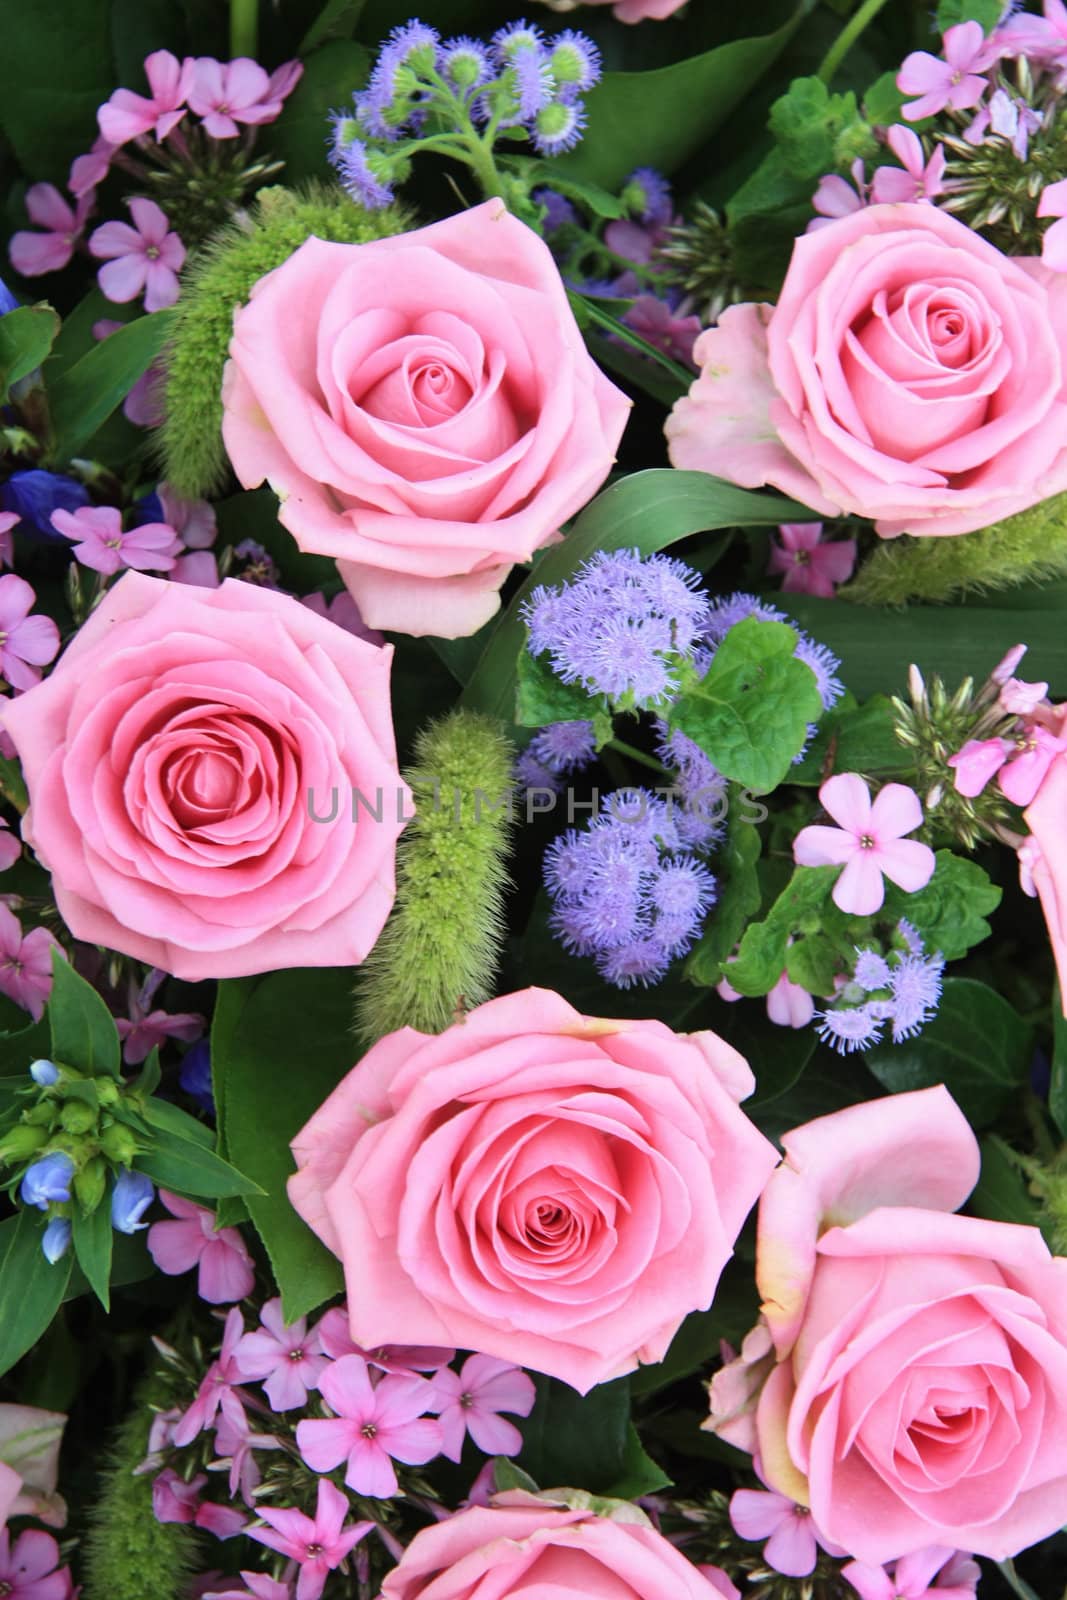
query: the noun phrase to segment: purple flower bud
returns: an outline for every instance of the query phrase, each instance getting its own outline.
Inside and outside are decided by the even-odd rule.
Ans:
[[[60,1076],[58,1068],[50,1060],[41,1058],[32,1062],[28,1070],[34,1082],[43,1087],[49,1087],[58,1082]]]
[[[131,1171],[122,1171],[117,1178],[112,1195],[111,1218],[113,1229],[125,1234],[132,1234],[148,1226],[140,1220],[154,1198],[154,1185],[144,1174]]]
[[[42,1252],[49,1263],[54,1265],[65,1255],[70,1245],[72,1230],[71,1222],[65,1218],[54,1218],[46,1227],[42,1236],[41,1244]]]
[[[70,1187],[74,1173],[74,1167],[69,1155],[57,1151],[44,1156],[26,1169],[20,1188],[20,1196],[24,1204],[44,1210],[53,1202],[70,1202]]]

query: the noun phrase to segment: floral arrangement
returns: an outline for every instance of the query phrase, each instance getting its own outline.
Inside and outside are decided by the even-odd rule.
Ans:
[[[49,0],[6,27],[0,81],[0,1185],[0,1597],[31,1600],[555,1600],[1062,1600],[1067,1558],[1067,53],[1062,0],[764,0],[744,11],[703,0],[543,0],[524,18],[494,0],[288,2]]]

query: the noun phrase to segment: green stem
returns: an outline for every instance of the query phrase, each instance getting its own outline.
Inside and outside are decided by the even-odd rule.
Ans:
[[[626,742],[616,737],[612,737],[606,748],[613,750],[650,769],[662,776],[669,776],[669,769],[659,761]]]
[[[885,4],[887,0],[864,0],[841,31],[826,54],[818,70],[817,76],[826,84],[830,82],[844,58],[869,24]]]
[[[258,44],[258,0],[230,0],[230,49],[232,58],[244,57],[255,58]]]

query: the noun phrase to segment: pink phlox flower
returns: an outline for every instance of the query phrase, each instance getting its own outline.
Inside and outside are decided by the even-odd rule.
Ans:
[[[1011,741],[998,737],[984,740],[968,740],[963,747],[948,758],[948,766],[954,770],[954,784],[957,791],[970,799],[981,793],[1004,764],[1014,747]]]
[[[1035,836],[1027,836],[1018,847],[1017,854],[1020,886],[1024,894],[1031,898],[1036,898],[1038,893],[1034,876],[1035,871],[1042,861],[1043,857],[1040,846]]]
[[[60,948],[55,938],[48,930],[38,927],[24,935],[20,924],[11,909],[5,904],[0,904],[0,991],[38,1021],[43,1014],[52,986],[52,951]]]
[[[84,506],[72,512],[60,509],[51,514],[52,527],[74,542],[72,555],[84,567],[110,577],[125,567],[141,571],[168,571],[174,566],[180,543],[173,528],[164,523],[151,523],[123,530],[121,513],[117,508],[104,506]]]
[[[128,1019],[117,1019],[116,1025],[123,1042],[123,1058],[127,1064],[136,1065],[144,1061],[152,1049],[162,1045],[168,1037],[191,1043],[203,1033],[206,1019],[200,1014],[184,1013],[171,1014],[151,1008],[155,995],[167,975],[161,969],[151,969],[141,986],[131,977],[128,990]]]
[[[302,597],[302,603],[318,615],[327,619],[354,635],[378,646],[385,644],[384,635],[366,626],[354,600],[347,590],[343,589],[328,602],[320,591]]]
[[[13,566],[13,529],[18,525],[20,518],[17,512],[0,511],[0,567],[7,566]]]
[[[776,1025],[799,1029],[810,1023],[814,1014],[814,1000],[811,994],[801,986],[791,981],[784,970],[766,997],[766,1009],[769,1020]]]
[[[1042,17],[1020,13],[1008,17],[997,29],[993,37],[1001,55],[1024,55],[1033,63],[1060,64],[1067,53],[1067,9],[1061,0],[1045,0]]]
[[[473,1506],[488,1508],[491,1503],[491,1498],[496,1491],[495,1466],[492,1460],[486,1460],[473,1480],[464,1501],[462,1501],[459,1509],[466,1509]]]
[[[175,1407],[153,1415],[148,1437],[146,1457],[133,1470],[133,1475],[143,1475],[149,1472],[157,1472],[164,1464],[166,1451],[173,1445],[174,1429],[181,1416],[180,1410]]]
[[[1042,235],[1042,263],[1051,270],[1059,272],[1067,271],[1067,179],[1063,179],[1042,188],[1037,208],[1037,217],[1053,217],[1059,219]]]
[[[89,152],[75,158],[72,162],[68,179],[68,189],[78,199],[90,195],[108,174],[115,147],[100,135],[94,142]]]
[[[145,58],[144,67],[151,95],[145,97],[124,88],[118,88],[96,113],[101,135],[115,148],[153,131],[158,142],[164,139],[182,119],[193,76],[194,63],[190,57],[181,62],[169,51],[161,49]]]
[[[254,1282],[254,1269],[252,1259],[238,1230],[232,1226],[216,1230],[214,1213],[168,1191],[160,1190],[159,1199],[177,1221],[159,1221],[150,1226],[147,1236],[147,1246],[158,1269],[169,1275],[178,1275],[198,1266],[198,1295],[208,1303],[219,1304],[242,1299],[251,1292]]]
[[[803,828],[794,842],[794,860],[805,866],[844,865],[833,886],[832,898],[841,910],[854,915],[869,915],[881,908],[884,898],[883,874],[907,893],[916,892],[928,883],[935,869],[935,855],[928,845],[904,837],[922,824],[922,804],[914,790],[898,783],[885,784],[872,803],[868,786],[857,773],[832,775],[819,790],[820,803],[838,827],[816,825]]]
[[[278,1509],[263,1507],[260,1514],[269,1527],[248,1529],[249,1537],[296,1561],[300,1567],[296,1590],[296,1600],[319,1600],[328,1574],[339,1566],[358,1542],[375,1526],[372,1521],[363,1521],[345,1527],[345,1520],[349,1507],[347,1499],[333,1483],[324,1478],[319,1480],[316,1513],[313,1519],[294,1508]]]
[[[818,1544],[810,1512],[777,1492],[740,1489],[734,1492],[729,1504],[729,1515],[734,1530],[740,1538],[755,1541],[766,1540],[763,1553],[766,1563],[782,1574],[793,1577],[805,1577],[813,1571],[817,1560]]]
[[[865,169],[863,160],[858,158],[851,163],[852,185],[844,177],[834,174],[826,175],[821,179],[812,199],[812,207],[819,214],[807,224],[806,232],[813,232],[843,217],[863,209],[869,202],[869,189],[865,179]]]
[[[98,272],[98,282],[105,296],[116,303],[126,303],[144,294],[145,309],[150,312],[170,306],[178,299],[180,287],[177,275],[185,260],[185,247],[177,233],[171,230],[167,216],[153,200],[135,196],[128,203],[134,226],[112,220],[95,229],[88,242],[92,254],[106,263]]]
[[[177,534],[186,550],[208,550],[214,545],[217,534],[217,523],[215,509],[207,500],[181,498],[165,481],[157,485],[157,494],[163,513],[164,520]],[[348,599],[347,591],[342,591]]]
[[[69,1567],[59,1568],[60,1551],[56,1540],[49,1534],[37,1529],[25,1529],[11,1544],[11,1531],[6,1527],[0,1533],[0,1591],[10,1600],[71,1600],[74,1590]]]
[[[703,327],[698,316],[671,307],[667,302],[652,294],[639,294],[621,318],[623,323],[665,355],[685,365],[693,365],[693,346]]]
[[[864,1600],[923,1600],[927,1595],[942,1600],[972,1600],[980,1573],[977,1565],[967,1554],[944,1547],[930,1546],[905,1556],[891,1564],[892,1570],[855,1561],[842,1567],[842,1575]]]
[[[888,131],[887,142],[901,164],[899,168],[884,166],[875,170],[871,187],[871,200],[874,204],[931,201],[944,192],[943,180],[946,163],[945,147],[938,144],[927,163],[919,138],[912,129],[897,124]]]
[[[920,120],[948,107],[961,110],[976,106],[989,86],[989,80],[983,75],[998,53],[996,46],[986,39],[981,25],[973,20],[948,28],[943,37],[941,58],[924,51],[910,53],[902,64],[896,79],[897,87],[905,94],[919,96],[902,107],[903,115],[909,121]]]
[[[247,1506],[253,1506],[253,1494],[261,1479],[261,1473],[254,1452],[258,1450],[277,1450],[283,1448],[282,1441],[275,1435],[250,1432],[246,1417],[239,1427],[234,1425],[230,1418],[224,1414],[219,1419],[215,1434],[215,1445],[219,1459],[209,1464],[209,1471],[229,1469],[228,1487],[231,1498],[240,1493]]]
[[[270,76],[253,60],[241,57],[224,64],[208,56],[195,60],[192,82],[188,97],[189,107],[202,118],[205,131],[214,138],[222,140],[236,137],[240,131],[238,124],[261,125],[271,122],[280,114],[285,96],[294,88],[302,70],[298,62],[290,62]]]
[[[78,197],[73,208],[56,187],[48,183],[39,183],[30,187],[25,196],[25,203],[30,219],[42,232],[24,230],[16,233],[10,241],[9,252],[11,263],[17,272],[26,277],[37,276],[60,270],[69,264],[93,207],[93,197],[90,192]]]
[[[523,1441],[521,1431],[499,1414],[505,1412],[525,1417],[529,1415],[537,1395],[533,1380],[515,1364],[480,1354],[474,1354],[467,1359],[458,1374],[447,1367],[439,1371],[430,1379],[435,1396],[433,1409],[438,1412],[442,1434],[441,1452],[454,1462],[460,1462],[464,1437],[468,1432],[476,1446],[488,1455],[515,1455],[521,1450]]]
[[[1027,159],[1030,136],[1042,127],[1042,117],[1023,101],[1009,94],[1006,90],[998,88],[991,97],[989,104],[989,126],[992,133],[1009,141],[1016,158],[1022,162]]]
[[[999,788],[1011,802],[1021,807],[1029,805],[1036,795],[1052,763],[1067,747],[1067,738],[1057,735],[1039,724],[1034,723],[1029,726],[1015,745],[1016,754],[1002,766],[998,774]]]
[[[247,1519],[244,1513],[235,1508],[225,1507],[203,1499],[201,1491],[208,1480],[203,1472],[186,1482],[172,1469],[166,1468],[154,1479],[152,1487],[153,1514],[159,1523],[177,1523],[197,1527],[209,1532],[221,1540],[226,1540],[244,1531]]]
[[[29,615],[37,598],[34,589],[24,579],[14,574],[0,575],[0,675],[15,689],[27,691],[41,680],[41,667],[52,661],[58,652],[60,640],[58,627],[52,619],[43,615]]]
[[[20,858],[22,849],[20,839],[12,833],[6,819],[0,818],[0,872],[8,869]]]
[[[309,1333],[306,1318],[301,1318],[287,1327],[283,1316],[281,1298],[275,1298],[265,1303],[260,1312],[261,1328],[245,1334],[236,1350],[237,1367],[245,1379],[264,1380],[263,1386],[272,1409],[281,1413],[306,1404],[308,1390],[318,1387],[318,1379],[328,1362],[316,1329]]]
[[[290,1585],[275,1579],[266,1574],[241,1569],[240,1576],[246,1586],[241,1589],[212,1590],[202,1595],[202,1600],[292,1600],[292,1590]]]
[[[856,561],[856,540],[827,541],[823,540],[823,523],[779,524],[779,542],[772,541],[771,554],[767,569],[770,574],[784,574],[783,592],[805,593],[823,598],[833,598],[836,585],[846,582],[851,575]]]
[[[1047,681],[1030,682],[1012,677],[1001,686],[997,702],[1000,708],[1010,714],[1024,717],[1033,715],[1047,700],[1049,686]]]
[[[318,1324],[318,1332],[325,1354],[334,1359],[351,1354],[358,1354],[371,1366],[388,1373],[407,1374],[412,1372],[433,1371],[450,1365],[457,1353],[455,1349],[421,1346],[385,1345],[366,1350],[351,1339],[347,1310],[343,1307],[335,1307],[325,1313]]]
[[[227,1314],[219,1356],[210,1365],[201,1382],[194,1400],[175,1426],[173,1436],[175,1445],[183,1447],[212,1425],[221,1410],[223,1417],[235,1431],[247,1430],[242,1397],[235,1392],[242,1378],[234,1358],[236,1347],[244,1331],[243,1316],[236,1305]]]
[[[398,1482],[392,1461],[423,1465],[442,1451],[443,1431],[436,1419],[426,1415],[434,1406],[435,1392],[428,1380],[412,1375],[401,1376],[385,1375],[375,1386],[365,1359],[353,1353],[334,1362],[320,1375],[319,1391],[336,1416],[324,1420],[312,1419],[297,1423],[296,1442],[306,1463],[316,1472],[328,1472],[347,1460],[345,1482],[354,1492],[384,1500],[397,1494]]]
[[[171,581],[199,587],[216,588],[220,586],[221,581],[215,556],[211,551],[194,550],[178,558],[168,576]]]

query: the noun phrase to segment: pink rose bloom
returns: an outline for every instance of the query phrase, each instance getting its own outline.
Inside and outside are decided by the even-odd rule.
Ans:
[[[1067,814],[1067,756],[1061,753],[1050,765],[1037,792],[1023,815],[1031,835],[1026,856],[1032,886],[1030,891],[1039,895],[1058,972],[1064,1015],[1067,1016],[1067,832],[1063,823]]]
[[[288,1183],[292,1204],[345,1265],[352,1336],[361,1346],[416,1340],[466,1348],[556,1376],[580,1390],[661,1358],[685,1315],[709,1305],[738,1233],[774,1162],[774,1150],[738,1108],[754,1081],[741,1056],[711,1032],[679,1036],[658,1021],[612,1021],[584,1017],[551,991],[531,989],[483,1004],[438,1037],[403,1029],[378,1042],[330,1096],[292,1144],[299,1171]]]
[[[511,566],[557,538],[562,525],[595,493],[611,467],[630,404],[587,355],[552,254],[537,235],[493,201],[414,232],[358,245],[309,240],[255,287],[249,304],[237,312],[224,383],[224,440],[238,477],[247,488],[268,481],[281,499],[279,517],[302,549],[334,557],[368,627],[449,637],[472,634],[499,609],[498,591]]]
[[[418,1600],[431,1593],[435,1600],[475,1600],[480,1595],[532,1594],[540,1600],[573,1600],[577,1594],[593,1600],[716,1600],[731,1593],[729,1583],[715,1582],[655,1530],[636,1507],[626,1506],[627,1521],[601,1517],[586,1511],[563,1511],[540,1503],[504,1504],[512,1496],[498,1496],[492,1507],[472,1507],[417,1533],[381,1586],[382,1600]]]
[[[679,10],[686,0],[615,0],[613,7],[613,14],[616,19],[625,23],[634,24],[646,20],[665,20]],[[612,0],[585,0],[588,5],[604,5],[612,3]]]
[[[319,617],[292,597],[230,579],[211,591],[127,572],[106,593],[45,683],[3,708],[3,720],[20,754],[31,802],[21,831],[51,873],[60,913],[76,938],[118,950],[186,979],[234,976],[291,966],[349,965],[361,962],[378,936],[393,901],[395,842],[410,812],[408,791],[398,773],[389,702],[390,648],[375,648]],[[352,824],[352,789],[368,799]]]
[[[822,1536],[874,1567],[938,1544],[1004,1560],[1059,1529],[1067,1518],[1067,1470],[1059,1444],[1067,1424],[1067,1261],[1052,1258],[1037,1229],[951,1215],[970,1193],[979,1171],[978,1142],[947,1092],[940,1088],[869,1102],[815,1121],[784,1136],[785,1160],[766,1188],[760,1208],[757,1277],[778,1359],[760,1393],[755,1422],[761,1469],[770,1487],[809,1508]]]
[[[707,471],[749,488],[770,483],[827,517],[851,513],[874,519],[880,535],[955,535],[983,527],[1067,489],[1067,395],[1063,360],[1067,345],[1067,281],[1032,259],[1008,258],[955,218],[927,203],[870,206],[798,240],[777,307],[749,304],[732,307],[696,342],[695,357],[702,370],[688,396],[677,403],[666,425],[673,465]]]

